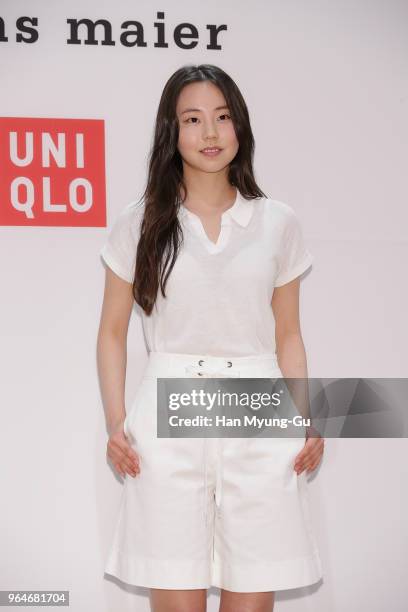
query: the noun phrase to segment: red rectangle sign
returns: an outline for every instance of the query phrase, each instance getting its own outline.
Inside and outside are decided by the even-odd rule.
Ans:
[[[85,119],[30,118],[4,117],[0,119],[0,224],[6,226],[67,226],[106,227],[105,154],[104,120]]]

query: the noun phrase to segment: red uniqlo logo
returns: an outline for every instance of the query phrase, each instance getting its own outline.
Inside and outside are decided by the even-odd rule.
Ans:
[[[106,227],[105,168],[104,121],[90,119],[21,118],[9,117],[0,119],[0,225],[15,226],[73,226]]]

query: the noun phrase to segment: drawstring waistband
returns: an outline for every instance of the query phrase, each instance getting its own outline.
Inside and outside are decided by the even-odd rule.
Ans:
[[[258,377],[274,375],[272,372],[276,371],[276,376],[280,376],[276,353],[270,353],[237,357],[231,356],[222,357],[203,354],[173,353],[158,351],[150,351],[144,375],[158,377],[187,377],[191,376],[216,377]]]
[[[144,374],[145,377],[202,377],[219,378],[224,377],[228,378],[241,377],[253,378],[262,377],[282,377],[279,367],[276,354],[272,353],[239,357],[224,357],[196,354],[173,353],[157,351],[151,351]],[[223,467],[222,454],[222,438],[217,438],[217,456],[216,467],[215,502],[216,506],[220,511],[222,496],[222,471]],[[208,515],[207,506],[208,466],[207,439],[204,437],[204,489],[205,493],[204,518],[206,525]]]

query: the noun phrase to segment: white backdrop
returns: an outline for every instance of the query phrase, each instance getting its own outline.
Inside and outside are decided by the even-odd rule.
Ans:
[[[407,377],[408,371],[407,286],[407,110],[408,4],[403,0],[218,1],[76,0],[55,2],[40,0],[1,0],[0,9],[9,41],[0,42],[1,116],[105,119],[107,216],[109,228],[121,208],[143,192],[156,109],[164,83],[184,63],[215,63],[233,76],[247,101],[256,143],[255,168],[258,183],[269,196],[286,201],[296,210],[315,261],[312,271],[301,283],[302,326],[310,377]],[[105,273],[98,254],[108,229],[96,227],[1,227],[1,480],[2,488],[0,589],[69,589],[73,612],[149,610],[147,589],[128,587],[102,573],[118,510],[123,486],[106,462],[106,433],[96,368],[96,342]],[[324,571],[324,582],[307,588],[277,593],[275,611],[352,612],[401,612],[406,609],[408,530],[403,517],[408,515],[406,440],[331,440],[327,440],[324,462],[310,480],[310,495]],[[69,18],[110,19],[116,46],[67,45]],[[130,403],[147,358],[137,306],[129,330],[127,396]],[[120,25],[131,18],[144,24],[147,47],[124,48],[119,42]],[[178,49],[170,33],[182,21],[196,25],[201,36],[194,50]],[[26,15],[38,18],[39,40],[33,44],[16,43],[16,18]],[[157,10],[165,13],[167,49],[153,47]],[[228,24],[218,37],[221,50],[208,50],[206,24]],[[208,612],[218,610],[219,590],[209,591]]]

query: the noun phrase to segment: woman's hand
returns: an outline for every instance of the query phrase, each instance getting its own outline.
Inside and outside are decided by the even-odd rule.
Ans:
[[[303,448],[296,457],[294,465],[294,469],[298,475],[302,473],[305,468],[308,473],[313,471],[319,464],[323,455],[324,447],[324,440],[316,430],[313,430],[313,434],[306,433],[306,440]]]
[[[111,432],[107,445],[107,455],[116,471],[123,477],[125,477],[126,472],[134,477],[140,472],[139,457],[129,443],[123,429],[123,420],[116,429]]]

